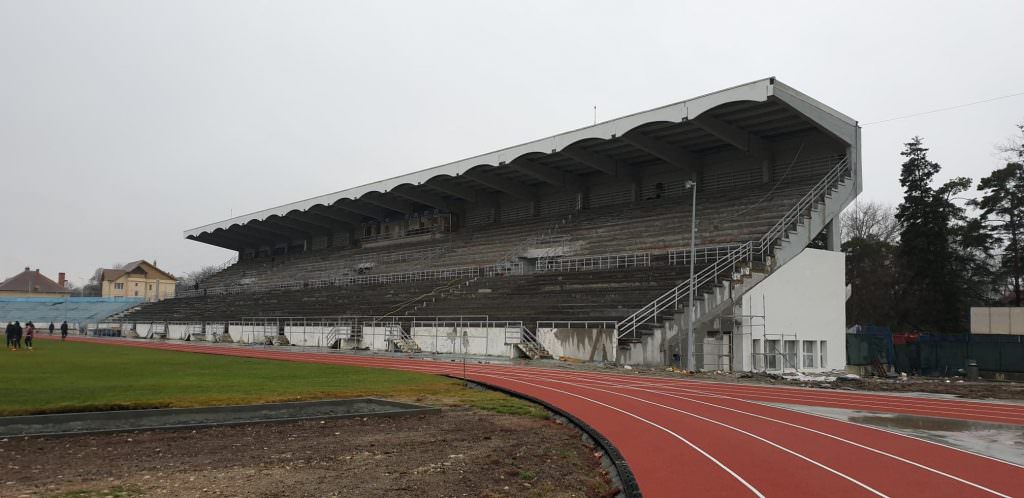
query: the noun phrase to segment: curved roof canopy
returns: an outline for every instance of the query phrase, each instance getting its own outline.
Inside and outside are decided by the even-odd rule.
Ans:
[[[382,219],[429,208],[449,209],[454,203],[475,202],[478,192],[500,192],[513,197],[532,198],[537,184],[557,185],[572,190],[582,175],[596,174],[619,175],[624,167],[656,161],[667,162],[691,171],[698,166],[701,155],[728,147],[756,155],[771,139],[816,129],[850,146],[856,155],[859,148],[859,128],[856,121],[772,78],[768,78],[462,160],[248,214],[184,231],[185,238],[233,249],[307,238],[311,234],[322,234],[353,229],[366,219]]]

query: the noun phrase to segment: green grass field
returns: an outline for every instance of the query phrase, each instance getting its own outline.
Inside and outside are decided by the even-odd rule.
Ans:
[[[444,377],[408,372],[357,367],[242,358],[83,343],[37,340],[35,350],[0,351],[0,415],[16,415],[104,410],[203,406],[371,396],[447,406],[464,405],[502,413],[546,417],[544,410],[532,404],[495,392],[465,387],[461,381]]]

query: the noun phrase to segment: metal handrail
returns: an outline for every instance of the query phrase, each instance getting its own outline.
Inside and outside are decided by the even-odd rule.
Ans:
[[[695,251],[695,263],[705,263],[713,261],[723,257],[742,244],[732,243],[734,244],[726,244],[697,247]],[[673,250],[668,253],[669,265],[684,265],[689,263],[690,248]]]
[[[535,325],[537,329],[585,328],[588,329],[615,329],[619,322],[611,320],[557,320],[553,321],[549,320],[547,321],[537,321]]]
[[[845,178],[849,176],[850,168],[848,156],[843,156],[833,168],[818,182],[757,241],[743,243],[702,269],[693,277],[671,289],[618,323],[617,339],[634,334],[640,326],[657,318],[659,314],[670,307],[678,309],[679,301],[694,291],[742,261],[752,262],[755,254],[764,260],[769,256],[775,244],[789,232],[791,226],[803,218],[804,214],[820,202],[821,197],[828,194]]]
[[[783,238],[790,230],[790,226],[802,219],[805,212],[811,210],[816,203],[820,202],[819,198],[829,193],[845,178],[849,176],[850,171],[849,156],[843,156],[833,168],[818,182],[774,225],[764,234],[758,242],[759,248],[762,256],[767,256],[775,242]]]
[[[619,254],[562,258],[538,258],[535,272],[558,272],[587,271],[651,266],[651,252],[640,252],[639,253]]]
[[[696,289],[716,278],[727,269],[734,269],[737,263],[750,259],[753,253],[753,246],[752,242],[746,242],[735,249],[728,254],[702,269],[694,275],[694,279],[686,281],[669,290],[628,317],[619,322],[617,338],[621,338],[634,333],[639,326],[655,318],[663,311],[671,307],[677,308],[680,301],[688,294],[691,284]]]

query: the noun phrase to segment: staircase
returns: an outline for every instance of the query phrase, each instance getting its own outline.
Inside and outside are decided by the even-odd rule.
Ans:
[[[202,323],[189,323],[186,327],[183,333],[183,340],[188,341],[207,341],[207,336]]]
[[[125,316],[141,309],[145,306],[150,303],[143,302],[136,305],[127,309],[121,311],[107,317],[102,320],[106,321],[119,322]]]
[[[226,324],[216,324],[216,331],[211,333],[210,335],[212,342],[219,343],[233,343],[234,341],[229,332]],[[210,326],[208,324],[208,329]]]
[[[848,157],[844,157],[770,229],[759,240],[745,242],[704,266],[689,279],[663,294],[617,324],[617,339],[616,358],[630,358],[634,349],[650,350],[658,336],[664,338],[665,349],[675,350],[667,338],[674,333],[674,343],[678,348],[678,341],[682,340],[690,319],[689,298],[693,296],[693,328],[696,332],[730,309],[739,298],[774,271],[796,256],[838,215],[855,192],[855,186]]]
[[[398,351],[404,353],[419,353],[423,351],[418,344],[413,340],[411,336],[398,322],[384,325],[384,331],[386,339],[390,342],[393,348]]]
[[[403,315],[407,316],[422,315],[424,310],[439,299],[443,299],[457,290],[462,287],[468,287],[480,277],[476,276],[463,280],[459,279],[453,280],[426,293],[399,304],[387,313],[382,316],[387,317],[392,316],[404,311]]]
[[[512,326],[507,326],[505,332],[505,340],[506,344],[513,345],[530,359],[550,359],[553,357],[547,349],[537,340],[536,335],[525,326],[519,325],[518,327]]]

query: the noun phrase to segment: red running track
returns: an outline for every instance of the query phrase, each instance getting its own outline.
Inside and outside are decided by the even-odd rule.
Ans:
[[[789,496],[925,496],[930,497],[1015,496],[1024,494],[1024,467],[1010,463],[879,429],[767,405],[766,401],[930,416],[1024,425],[1024,405],[1020,405],[780,387],[741,385],[536,367],[468,363],[466,377],[534,397],[575,415],[611,441],[627,460],[644,496]],[[82,341],[113,343],[149,348],[294,361],[363,366],[462,376],[463,364],[447,361],[288,351],[233,346],[143,342],[135,339],[74,339]]]

